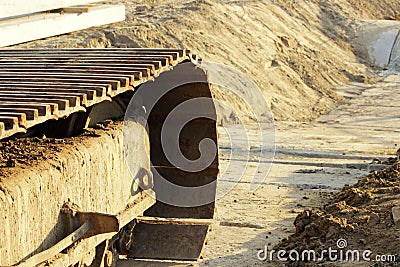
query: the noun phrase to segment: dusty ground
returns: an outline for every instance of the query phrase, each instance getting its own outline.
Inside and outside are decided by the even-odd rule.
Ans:
[[[218,210],[214,227],[206,247],[206,257],[200,265],[217,266],[248,266],[261,265],[281,266],[282,262],[263,262],[257,259],[257,252],[266,246],[284,248],[291,244],[303,242],[311,244],[312,235],[304,237],[298,223],[308,216],[304,209],[319,209],[307,214],[314,214],[314,221],[319,222],[331,214],[335,218],[348,217],[350,225],[373,212],[383,219],[376,226],[380,229],[389,229],[389,234],[381,236],[379,231],[370,235],[365,235],[366,226],[361,227],[360,231],[343,231],[349,243],[361,249],[372,244],[389,244],[388,249],[397,249],[398,239],[382,238],[399,230],[391,225],[385,207],[367,207],[364,202],[356,205],[350,201],[344,205],[334,203],[344,200],[337,195],[345,184],[353,184],[373,171],[385,167],[380,160],[393,155],[400,136],[398,115],[399,99],[399,78],[394,76],[381,81],[369,68],[365,55],[360,53],[350,42],[358,26],[358,19],[372,19],[395,18],[400,10],[400,3],[396,1],[364,1],[360,0],[326,1],[288,1],[282,0],[260,1],[212,1],[208,0],[190,1],[152,1],[148,0],[116,1],[125,3],[127,7],[127,21],[24,44],[17,47],[177,47],[190,48],[206,60],[224,63],[239,69],[256,82],[266,98],[277,121],[277,151],[275,160],[268,178],[255,193],[248,193],[249,177],[245,175],[235,188],[217,202]],[[247,149],[252,153],[258,149],[245,148],[234,150],[222,150],[222,166],[228,164],[229,154],[233,153],[233,161],[241,161]],[[386,189],[383,185],[370,204],[376,204]],[[2,165],[18,163],[18,159],[10,161],[7,156],[3,156]],[[228,180],[220,180],[220,189],[227,187],[232,182]],[[289,235],[296,233],[294,222],[299,213],[296,235],[287,240]],[[238,103],[232,103],[233,108],[243,109]],[[249,171],[255,168],[255,163],[250,162]],[[342,210],[354,212],[355,218]],[[320,238],[322,246],[330,243]],[[363,190],[364,183],[356,186]],[[255,153],[253,160],[260,160]],[[399,253],[393,250],[384,253]],[[322,237],[317,232],[314,237]],[[223,137],[221,146],[225,147]],[[365,267],[371,264],[361,263]],[[223,99],[228,96],[218,95]]]
[[[400,202],[400,189],[399,162],[394,165],[382,171],[375,171],[354,185],[345,187],[322,207],[320,211],[312,210],[307,210],[303,212],[295,219],[296,233],[276,246],[287,250],[296,249],[299,251],[303,251],[307,249],[314,249],[317,251],[321,251],[329,246],[337,249],[337,242],[340,238],[344,239],[348,242],[347,249],[370,250],[373,252],[372,260],[375,255],[392,255],[397,257],[392,259],[397,262],[400,262],[400,257],[398,246],[400,239],[400,227],[394,223],[392,212],[392,207],[398,207]],[[318,257],[322,257],[325,261],[329,262],[328,255],[323,256],[319,253]]]
[[[244,177],[242,182],[224,198],[218,201],[217,226],[211,234],[210,243],[206,248],[208,258],[202,264],[212,266],[282,266],[285,262],[262,262],[257,259],[257,252],[266,246],[270,249],[298,248],[305,244],[311,245],[317,242],[321,249],[335,243],[340,238],[346,238],[350,248],[364,249],[369,248],[375,253],[398,254],[398,240],[394,238],[400,229],[394,227],[388,211],[398,197],[396,173],[392,175],[389,182],[382,181],[381,185],[371,191],[375,199],[354,204],[349,196],[347,207],[341,203],[335,211],[333,203],[346,200],[347,194],[357,199],[357,195],[348,187],[339,193],[346,184],[354,184],[371,172],[390,166],[394,159],[400,134],[398,130],[399,120],[396,107],[399,105],[397,76],[392,76],[382,82],[368,88],[354,87],[338,90],[342,93],[357,92],[347,103],[340,106],[327,115],[310,124],[294,123],[277,123],[277,152],[271,171],[264,184],[253,194],[248,193],[248,177]],[[318,229],[327,234],[331,225],[321,223],[321,218],[327,219],[330,215],[321,215],[318,210],[339,217],[347,217],[350,225],[355,222],[359,223],[359,231],[354,231],[350,228],[333,229],[329,240],[321,234],[308,234],[298,225],[316,223]],[[363,225],[361,219],[367,220],[371,213],[376,213],[381,217],[376,224]],[[308,222],[304,210],[315,210],[313,219]],[[355,186],[361,190],[368,190],[364,181]],[[361,262],[359,266],[369,266],[373,263]],[[324,211],[324,205],[331,206],[330,212]],[[235,158],[240,159],[240,154],[235,154]],[[228,181],[221,181],[221,187]],[[380,181],[372,180],[371,185]],[[287,236],[295,234],[287,241]],[[376,203],[383,203],[381,207]],[[352,262],[349,266],[357,264]]]

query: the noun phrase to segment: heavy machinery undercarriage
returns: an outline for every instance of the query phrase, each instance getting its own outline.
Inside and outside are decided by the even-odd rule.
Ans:
[[[142,111],[146,114],[144,122],[126,117],[124,122],[96,137],[87,136],[69,145],[60,145],[60,153],[56,152],[52,158],[43,157],[33,164],[3,165],[6,170],[0,178],[0,209],[3,213],[0,222],[0,266],[114,266],[119,255],[140,259],[175,260],[196,260],[201,257],[204,244],[214,214],[215,182],[218,175],[218,155],[214,156],[207,167],[197,171],[188,171],[170,162],[161,142],[161,137],[164,123],[176,107],[189,100],[199,98],[212,99],[206,73],[197,66],[198,58],[187,50],[175,49],[61,49],[49,50],[27,49],[1,49],[0,55],[0,137],[2,144],[2,158],[7,157],[3,148],[8,140],[18,140],[53,138],[61,139],[76,136],[107,119],[120,119],[124,117],[132,97],[143,92],[162,94],[151,109],[144,98]],[[192,110],[192,114],[174,113],[175,119],[189,115],[195,116],[182,129],[178,136],[179,150],[188,160],[195,160],[200,157],[199,145],[202,140],[209,139],[217,143],[215,106],[209,104],[203,108],[210,114],[207,118],[195,117],[196,110]],[[189,189],[212,183],[213,187],[206,194],[213,197],[213,201],[199,205],[176,205],[161,200],[167,198],[176,199],[185,198],[184,192],[170,196],[160,186],[160,181],[154,178],[155,173],[171,183]],[[127,122],[129,126],[130,147],[126,148],[127,136],[122,133]],[[203,196],[194,196],[197,200]]]

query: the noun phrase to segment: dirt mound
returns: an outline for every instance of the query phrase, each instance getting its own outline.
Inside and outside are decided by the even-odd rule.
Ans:
[[[337,248],[337,240],[342,239],[347,241],[348,249],[356,250],[368,250],[372,251],[372,259],[376,255],[396,255],[399,262],[400,260],[400,253],[397,246],[400,242],[400,224],[395,224],[392,212],[394,207],[400,207],[400,164],[399,162],[382,171],[374,171],[354,185],[350,186],[346,186],[337,194],[320,210],[307,210],[298,215],[294,223],[297,231],[291,236],[276,246],[276,249],[283,249],[287,251],[295,249],[298,251],[311,250],[319,252],[330,247]],[[300,265],[300,262],[292,262],[292,266]],[[324,256],[318,253],[318,257]]]
[[[343,100],[331,88],[350,82],[369,82],[373,76],[365,70],[365,66],[359,63],[363,57],[356,56],[350,43],[357,24],[357,19],[380,19],[386,17],[394,17],[400,6],[399,1],[368,1],[358,0],[336,1],[288,1],[284,0],[264,1],[234,1],[188,0],[182,1],[162,0],[158,1],[146,0],[127,1],[114,0],[109,3],[125,3],[127,11],[126,21],[24,44],[18,47],[178,47],[189,48],[206,60],[220,62],[239,69],[252,79],[262,91],[277,120],[287,120],[308,121],[329,111]],[[230,104],[239,114],[244,106],[233,99]]]
[[[12,140],[2,141],[0,144],[0,177],[6,177],[7,171],[9,171],[14,167],[21,164],[26,165],[24,166],[33,164],[40,159],[45,159],[50,158],[52,154],[61,150],[60,146],[57,144],[63,144],[67,142],[66,140],[49,138],[23,138]]]
[[[18,138],[6,140],[2,140],[0,143],[0,181],[19,168],[27,168],[25,167],[39,164],[42,160],[57,159],[57,152],[64,150],[73,149],[74,145],[88,136],[95,137],[99,137],[100,133],[108,131],[109,129],[113,129],[121,122],[113,122],[107,119],[107,121],[97,124],[95,128],[86,130],[82,135],[75,137],[59,139],[55,138],[48,138],[44,136],[40,137],[34,137]]]

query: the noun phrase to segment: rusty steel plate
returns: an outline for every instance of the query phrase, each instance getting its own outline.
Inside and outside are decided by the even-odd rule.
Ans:
[[[109,48],[98,49],[0,49],[0,140],[18,133],[24,133],[29,128],[49,120],[54,120],[67,117],[72,113],[85,111],[89,107],[104,101],[111,101],[112,97],[133,89],[147,81],[152,80],[163,72],[168,71],[181,62],[188,60],[197,60],[196,56],[191,54],[189,50],[181,49],[129,48],[124,49]]]

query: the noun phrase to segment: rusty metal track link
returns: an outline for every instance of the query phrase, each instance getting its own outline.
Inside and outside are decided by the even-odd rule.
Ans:
[[[153,79],[163,72],[171,69],[178,64],[186,60],[197,60],[196,56],[191,54],[189,50],[177,49],[150,49],[146,48],[124,49],[106,48],[108,49],[54,49],[50,50],[38,49],[0,49],[0,140],[18,133],[24,133],[29,128],[49,120],[66,117],[73,113],[83,111],[88,107],[104,101],[111,101],[111,98],[126,91],[131,90],[143,83]]]

